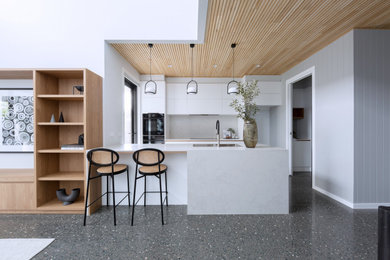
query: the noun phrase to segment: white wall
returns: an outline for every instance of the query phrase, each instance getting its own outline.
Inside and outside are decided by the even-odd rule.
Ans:
[[[353,202],[353,186],[354,162],[353,158],[354,142],[353,130],[354,126],[353,118],[354,110],[354,104],[353,55],[353,30],[337,40],[283,74],[282,75],[282,97],[285,101],[286,91],[286,81],[296,75],[315,65],[315,83],[313,88],[315,105],[313,109],[315,117],[315,121],[313,121],[313,127],[315,131],[315,139],[314,178],[313,187],[348,204]],[[278,125],[277,143],[286,147],[286,109],[285,105],[276,108],[273,112],[276,116],[278,122],[273,122],[273,124]]]
[[[207,12],[199,7],[206,1],[189,0],[185,1],[177,0],[164,1],[156,0],[135,1],[121,0],[114,1],[98,0],[86,0],[82,1],[74,0],[63,1],[57,0],[39,0],[35,1],[25,0],[1,0],[0,5],[0,68],[87,68],[104,77],[104,40],[151,41],[170,41],[174,42],[187,41],[196,41],[198,37],[198,11]]]
[[[271,130],[270,117],[270,108],[268,107],[260,107],[260,110],[255,116],[256,121],[258,130],[258,143],[264,144],[267,145],[271,145],[270,134]]]
[[[105,76],[103,82],[104,86],[103,91],[103,145],[106,146],[123,143],[124,137],[124,87],[124,77],[126,77],[138,86],[138,96],[142,90],[142,86],[140,84],[140,74],[109,44],[105,42]],[[139,120],[138,124],[139,128],[141,124]],[[138,108],[141,105],[139,101]],[[138,111],[142,111],[139,108]]]

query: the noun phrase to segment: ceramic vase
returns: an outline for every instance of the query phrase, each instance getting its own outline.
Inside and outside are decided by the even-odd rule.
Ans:
[[[249,120],[244,122],[243,137],[245,146],[248,148],[255,148],[257,144],[258,138],[258,134],[257,125],[255,120]]]

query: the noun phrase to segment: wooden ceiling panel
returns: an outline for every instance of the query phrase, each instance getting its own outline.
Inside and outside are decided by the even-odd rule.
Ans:
[[[232,77],[232,60],[231,43],[238,43],[235,52],[235,77],[241,77],[247,75],[279,75],[296,65],[354,28],[363,28],[390,29],[390,0],[246,0],[210,0],[206,33],[204,44],[197,44],[194,49],[194,73],[196,77]],[[189,44],[155,44],[152,51],[152,74],[162,74],[172,77],[191,77],[191,53]],[[149,50],[147,44],[119,44],[111,44],[120,54],[142,74],[149,74]],[[258,63],[261,67],[255,68]]]

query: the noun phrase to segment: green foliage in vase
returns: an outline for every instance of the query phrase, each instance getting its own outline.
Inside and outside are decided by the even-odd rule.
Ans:
[[[237,113],[237,117],[242,119],[245,121],[254,121],[255,114],[260,110],[254,101],[254,98],[260,94],[260,90],[257,84],[258,80],[255,80],[250,82],[238,83],[238,93],[233,100],[230,105]]]

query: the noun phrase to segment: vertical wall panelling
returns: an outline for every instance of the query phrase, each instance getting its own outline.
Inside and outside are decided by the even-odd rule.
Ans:
[[[354,155],[355,174],[354,179],[354,201],[358,207],[370,207],[366,204],[386,203],[390,202],[390,117],[390,30],[354,30],[354,86],[355,84],[354,101],[355,110],[354,117],[354,132],[355,130],[354,140],[355,144]]]
[[[313,164],[315,173],[314,188],[348,205],[352,205],[353,199],[353,172],[354,168],[353,147],[354,143],[353,132],[354,128],[353,115],[353,31],[351,31],[307,59],[282,75],[282,100],[285,100],[286,90],[286,81],[298,74],[314,66],[315,67],[314,102],[315,120],[312,124],[316,134],[315,149],[316,158]],[[286,124],[285,120],[286,116],[286,104],[281,106],[275,107],[271,114],[278,119],[272,119],[271,124],[278,126],[278,132],[275,137],[273,134],[270,139],[278,145],[285,147],[286,143]]]

